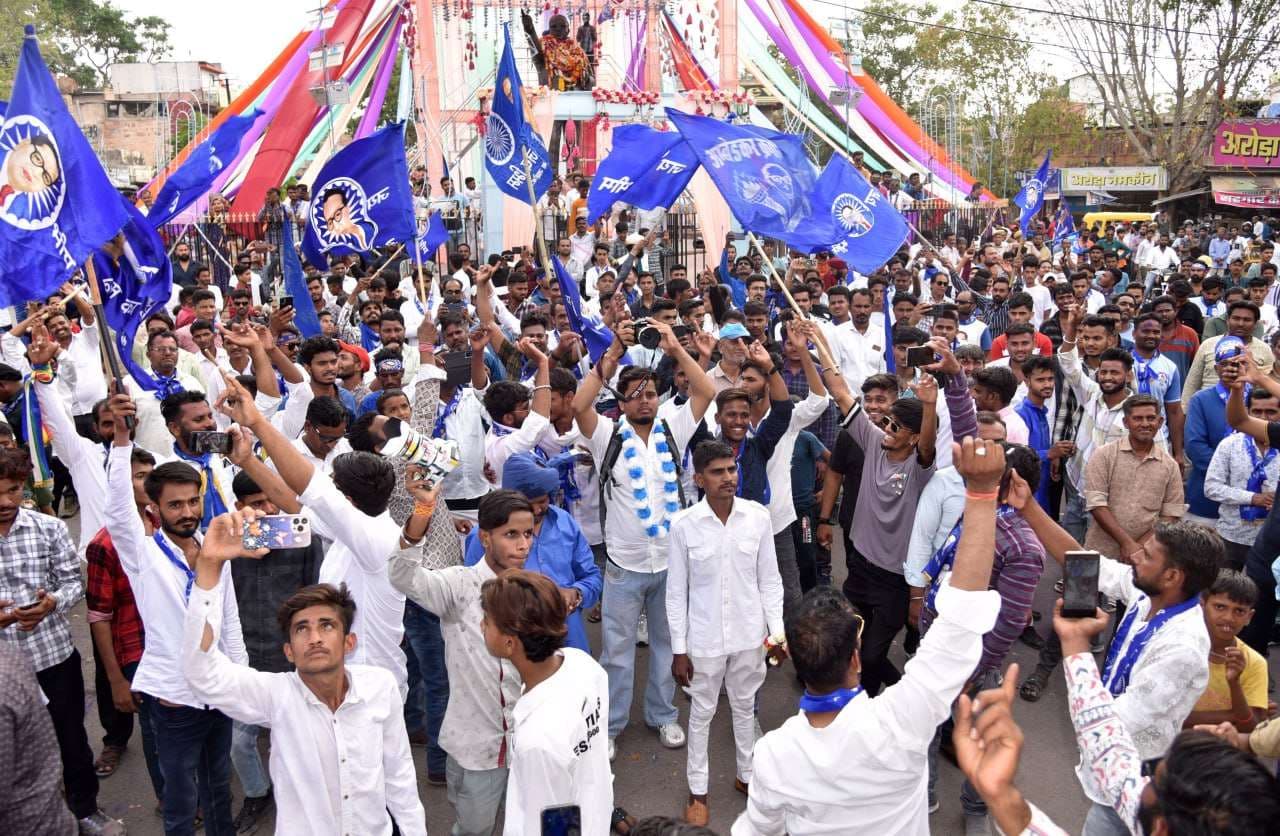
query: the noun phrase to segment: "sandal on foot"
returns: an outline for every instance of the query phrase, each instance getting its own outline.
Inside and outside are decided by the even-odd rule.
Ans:
[[[631,832],[636,823],[636,819],[628,814],[624,808],[619,807],[615,807],[611,816],[611,832],[625,836]]]
[[[94,763],[94,769],[97,776],[103,778],[110,776],[118,769],[125,747],[107,745],[102,751]]]

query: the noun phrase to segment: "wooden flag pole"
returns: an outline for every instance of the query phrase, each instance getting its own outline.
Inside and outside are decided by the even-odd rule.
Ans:
[[[91,256],[85,263],[84,267],[97,325],[100,333],[100,349],[104,352],[111,376],[115,385],[116,394],[126,394],[126,388],[116,341],[106,321],[96,270]],[[135,420],[133,416],[128,416],[126,424],[129,429],[133,428]]]
[[[792,309],[800,319],[810,319],[798,306],[782,278],[778,273],[758,238],[752,233],[748,232],[747,236],[750,243],[755,247],[762,257],[762,263],[766,265],[769,272],[775,281],[782,290]],[[825,368],[837,368],[820,328],[816,328],[814,332],[815,336],[815,346],[818,352],[820,364]]]
[[[541,219],[537,204],[535,187],[532,180],[531,163],[528,155],[524,155],[523,163],[530,200],[530,204],[535,224],[535,241],[544,270],[547,282],[557,276],[551,264],[541,226]]]

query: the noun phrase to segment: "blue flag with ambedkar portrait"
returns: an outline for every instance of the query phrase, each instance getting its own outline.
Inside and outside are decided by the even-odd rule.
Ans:
[[[699,167],[698,158],[679,132],[658,130],[645,125],[631,124],[613,129],[613,147],[609,154],[598,166],[588,198],[587,224],[592,225],[618,201],[643,209],[669,208],[685,189]]]
[[[0,124],[0,308],[35,299],[42,301],[59,288],[102,244],[112,238],[130,218],[84,134],[70,114],[40,53],[33,26],[27,25],[9,105]]]
[[[1064,203],[1059,209],[1055,222],[1055,228],[1053,237],[1051,243],[1059,244],[1064,241],[1078,238],[1079,234],[1074,225],[1073,215]]]
[[[1019,225],[1024,238],[1030,236],[1029,229],[1031,221],[1043,206],[1045,189],[1049,180],[1050,170],[1051,148],[1044,159],[1035,176],[1025,182],[1022,188],[1011,202],[1020,208]]]
[[[332,156],[317,175],[301,250],[308,262],[321,269],[328,269],[328,255],[362,254],[389,243],[410,242],[417,234],[404,142],[404,122],[389,125],[363,139],[355,140]]]
[[[243,138],[264,112],[255,108],[251,113],[231,117],[193,151],[178,169],[166,179],[147,216],[148,221],[155,229],[167,223],[207,193],[223,169],[238,156]]]
[[[418,260],[424,262],[430,260],[439,248],[449,240],[449,233],[445,226],[441,213],[433,212],[426,227],[419,235],[416,241]]]
[[[820,210],[814,202],[817,173],[807,157],[801,137],[751,126],[730,124],[710,117],[691,115],[667,107],[666,114],[677,127],[745,230],[786,242],[789,246],[806,253],[827,249],[840,238],[824,206]]]
[[[552,164],[544,144],[525,119],[521,81],[511,44],[509,25],[503,23],[504,48],[497,70],[490,111],[486,119],[484,134],[484,150],[486,167],[496,186],[506,194],[531,205],[546,192],[553,178]],[[528,180],[533,181],[533,199],[531,199]]]
[[[815,203],[828,209],[830,219],[839,236],[829,248],[833,255],[844,260],[853,271],[868,275],[883,266],[899,249],[911,231],[906,220],[880,191],[873,187],[842,155],[833,155],[818,180]]]
[[[117,195],[115,199],[122,207],[128,219],[113,247],[119,246],[119,256],[99,249],[92,256],[102,301],[104,317],[124,366],[142,389],[156,391],[161,385],[154,375],[133,360],[134,343],[138,331],[148,317],[168,303],[172,290],[172,269],[163,241],[147,220],[127,199]]]
[[[323,334],[319,317],[311,300],[308,284],[293,238],[293,224],[283,224],[284,231],[281,249],[281,265],[286,295],[292,296],[294,301],[294,323],[304,339]]]

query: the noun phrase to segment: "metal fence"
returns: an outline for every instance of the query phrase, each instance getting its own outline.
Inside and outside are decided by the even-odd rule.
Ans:
[[[991,227],[1004,224],[1007,216],[1007,210],[990,202],[953,204],[944,200],[932,199],[914,202],[903,213],[916,229],[934,245],[940,247],[946,234],[954,234],[965,242],[971,242],[985,233],[989,233]]]

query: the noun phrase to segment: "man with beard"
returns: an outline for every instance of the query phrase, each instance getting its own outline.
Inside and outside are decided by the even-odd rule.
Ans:
[[[194,448],[194,433],[216,431],[217,427],[213,411],[201,392],[180,392],[166,398],[161,405],[162,414],[172,438],[170,448],[160,451],[165,458],[174,458],[186,462],[200,474],[203,503],[201,530],[205,529],[213,518],[230,510],[233,504],[232,481],[233,475],[231,466],[223,456]]]
[[[872,323],[872,294],[865,289],[857,289],[848,293],[849,324],[839,327],[822,327],[848,385],[853,390],[858,390],[866,378],[885,371],[884,352],[885,336],[884,329]]]
[[[1119,733],[1127,733],[1140,761],[1162,757],[1179,734],[1182,724],[1207,686],[1210,642],[1201,605],[1200,593],[1212,585],[1226,556],[1221,538],[1205,526],[1167,519],[1178,516],[1167,506],[1165,515],[1124,555],[1125,563],[1104,557],[1100,562],[1099,591],[1123,604],[1126,610],[1112,641],[1100,679],[1088,641],[1100,633],[1106,619],[1100,611],[1097,619],[1064,619],[1055,615],[1055,628],[1061,641],[1072,705],[1082,704],[1081,681],[1092,681],[1094,689],[1109,692],[1113,715],[1111,725],[1096,726],[1096,715],[1074,717],[1078,732],[1088,725],[1114,742]],[[1108,450],[1149,463],[1151,455],[1163,455],[1154,442],[1153,426],[1159,421],[1156,406],[1149,397],[1134,396],[1127,405],[1130,437],[1103,448],[1090,464],[1090,477],[1107,467]],[[1082,831],[1087,836],[1130,834],[1130,826],[1114,809],[1116,789],[1094,762],[1083,759],[1076,773],[1093,804]],[[1066,553],[1081,546],[1034,502],[1025,483],[1015,474],[1011,478],[1008,502],[1029,523],[1048,554],[1062,564]],[[1116,500],[1113,492],[1116,516],[1121,516],[1130,499]],[[1127,493],[1150,496],[1154,491],[1129,487]],[[1162,468],[1172,470],[1178,493],[1177,468],[1170,460]]]
[[[352,392],[343,386],[337,385],[341,345],[328,337],[316,336],[303,341],[298,354],[299,363],[306,372],[309,380],[289,384],[288,404],[272,418],[272,423],[287,437],[296,438],[301,431],[305,418],[307,406],[313,397],[326,396],[338,399],[353,416],[357,413],[357,402]]]
[[[132,445],[127,421],[137,413],[132,399],[125,394],[111,397],[109,408],[114,418],[113,445],[108,461],[105,524],[132,587],[148,638],[131,687],[147,699],[155,735],[159,768],[164,780],[163,809],[165,832],[191,833],[199,804],[202,809],[206,834],[234,834],[231,809],[230,771],[231,719],[195,696],[181,668],[183,623],[195,576],[196,559],[200,546],[200,526],[204,511],[201,474],[184,462],[169,462],[154,469],[145,482],[145,490],[158,515],[161,528],[149,537],[134,502],[131,461]],[[236,664],[248,664],[229,564],[223,566],[215,581],[222,593],[220,649]]]
[[[1161,336],[1160,321],[1154,313],[1142,314],[1135,322],[1133,351],[1135,387],[1137,394],[1153,396],[1160,406],[1160,416],[1163,420],[1158,439],[1162,447],[1166,446],[1176,462],[1182,460],[1185,413],[1182,400],[1183,380],[1175,364],[1159,352]]]

